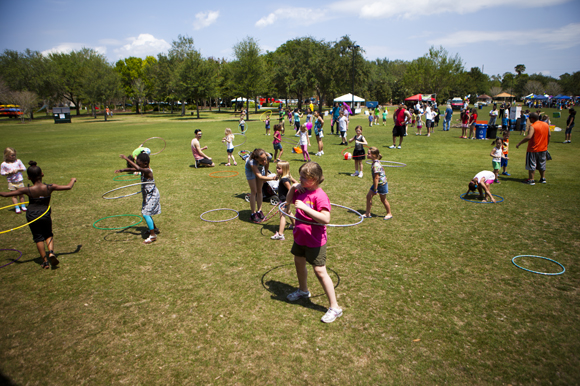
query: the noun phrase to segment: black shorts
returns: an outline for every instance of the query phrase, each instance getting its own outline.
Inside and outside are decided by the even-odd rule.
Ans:
[[[198,165],[210,165],[214,162],[213,161],[207,158],[204,158],[196,161]]]
[[[357,150],[355,149],[352,154],[352,158],[356,160],[363,160],[367,157],[365,157],[365,152],[364,148],[361,150]]]
[[[394,137],[401,137],[405,136],[406,132],[406,128],[405,125],[395,125],[392,132]]]
[[[33,238],[33,242],[41,242],[53,237],[51,215],[50,217],[51,209],[49,212],[41,218],[35,221],[29,225]],[[27,213],[26,220],[29,222],[39,217],[29,211]],[[37,214],[39,215],[43,213]]]

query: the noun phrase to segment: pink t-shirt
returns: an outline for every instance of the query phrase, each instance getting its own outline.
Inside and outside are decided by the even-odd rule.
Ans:
[[[1,165],[1,174],[6,175],[8,182],[15,184],[23,181],[23,177],[21,172],[19,171],[15,174],[9,175],[7,174],[12,173],[17,170],[26,169],[24,165],[21,160],[18,159],[14,162],[3,162]]]
[[[306,224],[300,221],[296,221],[296,225],[293,231],[294,241],[299,245],[311,248],[316,248],[325,245],[327,241],[327,235],[326,226]],[[295,192],[293,199],[294,201],[300,200],[313,209],[319,212],[323,210],[331,211],[330,200],[324,191],[320,188],[312,191],[307,190],[303,193]],[[299,219],[311,222],[317,222],[298,209],[296,211],[296,218]]]

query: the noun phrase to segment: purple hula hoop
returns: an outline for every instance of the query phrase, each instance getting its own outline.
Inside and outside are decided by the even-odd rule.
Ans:
[[[11,262],[1,266],[0,267],[1,268],[5,267],[17,261],[22,257],[23,253],[21,251],[14,249],[0,249],[0,251],[12,251],[19,252],[20,254],[20,256],[15,260],[11,261]]]

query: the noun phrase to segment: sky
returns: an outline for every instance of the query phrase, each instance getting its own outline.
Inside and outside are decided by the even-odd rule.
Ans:
[[[291,2],[253,1],[150,1],[20,0],[18,4],[18,17],[9,17],[5,13],[0,24],[0,50],[55,52],[68,52],[86,47],[95,49],[112,62],[131,56],[143,57],[167,52],[179,35],[193,37],[195,47],[205,57],[233,59],[233,46],[247,37],[255,38],[264,52],[274,50],[288,40],[308,36],[333,43],[346,34],[362,48],[367,59],[412,60],[426,54],[431,46],[444,47],[452,56],[459,54],[466,70],[477,66],[490,76],[515,71],[514,66],[524,63],[527,74],[540,73],[558,78],[562,74],[580,71],[580,0],[341,0],[295,1]],[[3,10],[9,5],[7,0],[0,0]]]

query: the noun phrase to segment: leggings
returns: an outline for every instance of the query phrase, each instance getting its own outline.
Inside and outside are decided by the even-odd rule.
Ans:
[[[143,215],[144,218],[147,224],[149,230],[153,230],[155,228],[154,223],[152,217],[147,215]]]
[[[309,161],[311,160],[307,149],[307,145],[300,145],[303,153],[304,159]]]

